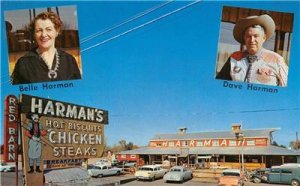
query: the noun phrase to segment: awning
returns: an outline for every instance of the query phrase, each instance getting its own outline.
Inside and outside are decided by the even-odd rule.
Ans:
[[[188,154],[183,154],[178,156],[179,157],[184,157],[184,158],[188,156]]]
[[[199,156],[196,158],[201,159],[211,159],[212,156]]]

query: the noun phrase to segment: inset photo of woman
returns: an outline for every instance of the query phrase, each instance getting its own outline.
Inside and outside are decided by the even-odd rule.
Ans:
[[[80,53],[77,17],[77,11],[76,6],[64,6],[62,7],[55,7],[39,8],[24,10],[9,11],[5,12],[6,31],[9,57],[9,72],[11,79],[12,85],[46,82],[82,79],[82,67]]]

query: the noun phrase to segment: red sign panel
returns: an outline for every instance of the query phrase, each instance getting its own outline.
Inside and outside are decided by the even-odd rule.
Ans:
[[[117,154],[116,157],[119,161],[138,161],[139,159],[139,155],[131,154]]]
[[[13,95],[8,95],[5,100],[4,121],[4,161],[9,162],[14,162],[18,161],[18,133],[18,99]]]
[[[262,138],[263,139],[255,139],[255,146],[266,146],[267,144],[267,140]]]

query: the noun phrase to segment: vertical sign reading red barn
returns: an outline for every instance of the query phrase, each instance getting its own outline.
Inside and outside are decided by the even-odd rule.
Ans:
[[[4,161],[9,162],[14,162],[18,161],[18,155],[17,157],[18,147],[18,99],[13,95],[8,95],[5,100],[4,121]]]

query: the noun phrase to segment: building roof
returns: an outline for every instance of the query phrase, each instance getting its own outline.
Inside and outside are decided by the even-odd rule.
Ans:
[[[127,151],[123,151],[118,154],[129,154],[150,155],[174,155],[178,154],[179,155],[184,151],[186,152],[188,148],[188,154],[209,155],[235,155],[239,154],[243,151],[244,155],[293,155],[300,156],[300,151],[291,150],[284,148],[271,145],[267,146],[257,147],[221,147],[223,148],[217,147],[199,147],[181,148],[167,147],[169,148],[161,147],[162,148],[154,147],[143,147],[136,149]]]
[[[222,139],[235,138],[235,134],[231,131],[212,131],[211,132],[207,132],[187,133],[183,133],[163,134],[157,134],[149,141],[153,141],[172,140],[179,140],[198,139]],[[244,135],[245,138],[269,138],[271,133],[278,130],[279,129],[273,128],[269,128],[271,129],[261,129],[245,130],[241,130],[241,131]]]

